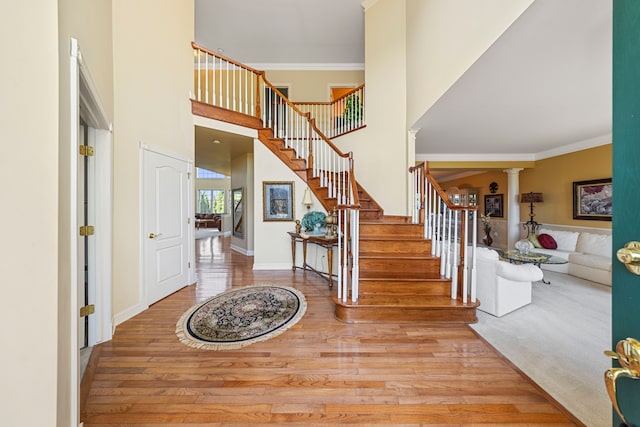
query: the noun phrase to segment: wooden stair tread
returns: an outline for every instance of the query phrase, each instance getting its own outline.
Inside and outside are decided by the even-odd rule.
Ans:
[[[436,278],[440,279],[440,273],[407,271],[398,272],[380,271],[366,271],[360,270],[360,279],[373,280],[387,280],[391,281],[396,280],[431,280]]]
[[[387,255],[377,252],[367,253],[362,253],[362,250],[359,255],[360,260],[366,259],[375,260],[423,260],[427,261],[432,260],[438,260],[439,258],[435,257],[430,254],[418,254],[398,253],[391,254]]]
[[[415,308],[419,307],[428,308],[451,308],[451,307],[472,309],[479,306],[479,302],[472,303],[470,302],[464,303],[457,299],[452,299],[447,296],[431,296],[427,298],[417,298],[408,296],[404,297],[386,294],[376,294],[374,295],[360,295],[358,301],[354,303],[349,300],[346,302],[339,302],[343,305],[352,306],[384,306],[391,305],[395,307],[411,307]]]
[[[413,241],[417,241],[421,242],[425,240],[424,237],[411,234],[405,235],[391,235],[373,234],[369,234],[371,235],[360,236],[360,240],[373,241],[379,240],[382,241],[406,241],[408,240]]]

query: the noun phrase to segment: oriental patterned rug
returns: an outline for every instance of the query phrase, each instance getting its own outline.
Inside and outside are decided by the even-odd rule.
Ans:
[[[255,285],[228,291],[210,298],[192,307],[180,317],[176,326],[176,333],[180,341],[188,346],[200,349],[215,350],[225,350],[236,349],[280,335],[300,320],[306,311],[306,302],[303,294],[294,288],[272,285]]]

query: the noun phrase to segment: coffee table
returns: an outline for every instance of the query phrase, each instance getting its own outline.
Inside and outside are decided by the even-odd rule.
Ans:
[[[535,252],[530,252],[525,255],[516,250],[505,251],[499,249],[495,249],[498,253],[500,257],[507,260],[511,263],[520,264],[532,264],[539,267],[543,264],[567,264],[567,260],[557,256],[548,255]],[[550,284],[550,281],[545,280],[543,276],[542,282],[546,284]]]

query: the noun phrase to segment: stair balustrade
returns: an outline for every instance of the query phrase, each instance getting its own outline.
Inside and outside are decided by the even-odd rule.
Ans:
[[[316,119],[316,125],[323,134],[330,138],[334,138],[361,128],[365,126],[365,94],[364,85],[360,85],[335,100],[328,102],[292,102],[296,107],[305,113],[309,113],[311,117]]]
[[[413,189],[413,206],[411,219],[414,224],[424,223],[424,237],[432,241],[432,255],[441,259],[440,266],[440,274],[451,279],[451,299],[461,298],[463,303],[476,302],[476,257],[477,237],[477,206],[462,206],[454,204],[429,172],[427,162],[424,163],[408,169],[412,175]]]
[[[338,218],[338,249],[340,265],[338,271],[338,297],[345,301],[350,294],[352,302],[358,299],[358,277],[359,203],[352,154],[343,154],[317,126],[317,122],[308,111],[302,111],[265,78],[265,71],[259,71],[192,43],[194,54],[194,101],[260,119],[264,127],[272,130],[274,138],[282,140],[283,148],[294,150],[296,158],[306,161],[307,179],[318,178],[321,187],[327,188],[327,196],[318,198],[328,212],[336,207]],[[340,126],[342,130],[353,128],[364,119],[362,111],[363,86],[341,98],[339,106],[350,122]]]

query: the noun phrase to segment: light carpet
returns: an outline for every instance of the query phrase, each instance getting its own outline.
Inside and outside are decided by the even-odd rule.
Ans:
[[[181,316],[176,325],[176,333],[180,341],[187,346],[209,350],[222,350],[237,349],[258,342],[270,339],[281,334],[294,325],[303,317],[307,307],[304,295],[295,288],[273,285],[254,285],[227,291],[206,300],[192,307]]]
[[[606,391],[603,379],[604,372],[611,367],[611,361],[602,352],[611,348],[611,288],[564,274],[545,271],[545,279],[550,280],[550,285],[539,282],[533,282],[532,303],[500,318],[478,311],[478,323],[471,326],[485,339],[580,420],[588,427],[610,427],[612,422],[611,404]]]

